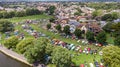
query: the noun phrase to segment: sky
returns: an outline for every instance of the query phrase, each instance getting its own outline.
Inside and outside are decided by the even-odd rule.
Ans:
[[[1,1],[119,1],[120,3],[120,0],[0,0]]]

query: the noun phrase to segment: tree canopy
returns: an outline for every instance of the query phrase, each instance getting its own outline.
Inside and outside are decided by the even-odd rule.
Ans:
[[[19,42],[16,47],[16,51],[19,53],[24,54],[28,49],[29,48],[33,46],[34,46],[34,39],[32,38],[28,38],[26,39],[25,39]]]
[[[103,48],[102,52],[103,50],[103,57],[104,63],[109,65],[109,67],[120,67],[120,62],[119,64],[120,60],[120,48],[116,46],[108,46],[104,48]]]
[[[32,63],[37,62],[41,63],[45,63],[45,58],[46,52],[45,54],[46,47],[48,43],[48,40],[44,38],[40,38],[36,40],[35,39],[33,44],[35,45],[31,45],[33,46],[25,52],[25,57],[27,58],[28,62]]]
[[[82,33],[82,31],[81,30],[76,28],[76,31],[75,29],[74,33],[77,38],[81,37]]]
[[[61,29],[61,25],[59,24],[55,27],[60,33]]]
[[[89,31],[86,33],[86,39],[89,41],[95,41],[94,34],[93,32]]]
[[[97,42],[102,44],[106,43],[106,37],[107,39],[106,34],[104,31],[101,31],[96,37]]]
[[[9,38],[4,41],[4,47],[5,45],[8,49],[12,48],[15,49],[17,44],[19,43],[19,41],[18,37],[14,36],[13,36]]]
[[[70,26],[66,25],[64,28],[63,32],[67,35],[71,34],[70,33]]]
[[[0,20],[0,32],[2,32],[2,33],[14,31],[14,27],[12,23],[6,20]]]
[[[57,47],[53,50],[52,57],[52,62],[56,64],[56,67],[70,67],[71,62],[71,58],[69,50],[66,49],[62,47],[59,46]]]
[[[51,6],[46,10],[49,15],[53,15],[56,8],[55,6]]]
[[[51,23],[48,23],[47,25],[47,29],[50,29],[51,27]]]
[[[120,46],[120,35],[116,37],[114,41],[114,44],[118,46]]]

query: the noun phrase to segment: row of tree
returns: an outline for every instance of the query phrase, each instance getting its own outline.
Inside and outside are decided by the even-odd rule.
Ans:
[[[112,21],[118,19],[120,17],[120,13],[116,12],[109,13],[107,14],[103,14],[103,10],[97,10],[92,13],[93,18],[97,20],[108,21]]]
[[[120,32],[119,34],[120,30],[119,31],[120,27],[119,29],[120,25],[119,27],[120,23],[118,23],[113,25],[111,23],[110,26],[107,26],[110,24],[108,24],[104,27],[103,28],[104,31],[99,32],[96,36],[93,32],[89,31],[86,32],[88,33],[84,33],[84,31],[80,31],[82,30],[76,28],[74,32],[72,33],[77,37],[75,38],[79,38],[78,39],[82,37],[82,33],[84,35],[89,42],[97,42],[103,44],[108,43],[106,42],[107,38],[107,33],[110,33],[107,31],[111,31],[115,37],[116,35],[117,37],[116,36],[114,41],[115,45],[120,45]],[[70,35],[71,34],[70,30],[70,26],[66,25],[63,29],[64,30],[61,30],[62,28],[60,24],[59,24],[55,27],[57,31],[61,33],[65,33],[66,35]],[[49,24],[51,23],[47,24],[47,29],[50,29],[51,28],[51,24]],[[110,30],[114,30],[114,32],[112,31]],[[111,27],[110,28],[111,25],[113,26]]]
[[[10,11],[12,12],[2,11],[0,13],[0,18],[8,18],[17,17],[21,17],[25,16],[34,15],[43,14],[43,12],[38,10],[39,9],[27,9],[24,11]]]
[[[86,36],[86,39],[90,42],[95,42],[95,40],[99,43],[103,44],[106,43],[106,38],[107,40],[106,33],[103,31],[101,31],[101,32],[96,35],[98,36],[95,36],[95,34],[93,32],[89,31],[88,30],[86,34],[82,31],[81,30],[76,28],[73,34],[75,34],[76,38],[81,38],[82,36],[82,34]],[[70,35],[71,34],[70,30],[70,26],[66,25],[63,29],[62,31],[61,28],[62,28],[60,24],[59,24],[55,27],[58,32],[62,32],[66,34],[66,35]],[[51,24],[49,24],[51,23],[47,24],[47,28],[50,29],[51,28]]]
[[[19,38],[15,36],[10,37],[9,39],[5,40],[4,45],[5,46],[10,49],[12,49],[17,52],[21,54],[22,54],[27,58],[28,62],[33,63],[45,63],[43,64],[48,63],[52,63],[56,64],[57,67],[70,67],[71,62],[71,58],[69,50],[66,49],[62,47],[58,46],[54,46],[51,44],[50,43],[48,39],[44,38],[35,39],[31,38],[27,38],[23,40],[19,40]],[[49,56],[50,58],[47,57]]]
[[[14,31],[14,25],[12,24],[13,23],[6,20],[0,20],[0,31],[1,33],[10,32]]]

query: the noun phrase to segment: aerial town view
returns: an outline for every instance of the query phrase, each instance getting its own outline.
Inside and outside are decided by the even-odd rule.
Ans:
[[[120,0],[0,0],[0,67],[120,67]]]

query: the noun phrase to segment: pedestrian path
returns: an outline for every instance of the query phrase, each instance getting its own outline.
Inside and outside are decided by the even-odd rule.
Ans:
[[[11,50],[9,50],[3,46],[1,44],[0,47],[0,51],[6,55],[12,58],[22,62],[31,66],[33,65],[31,64],[29,64],[26,59],[23,55],[18,54],[15,52]]]

